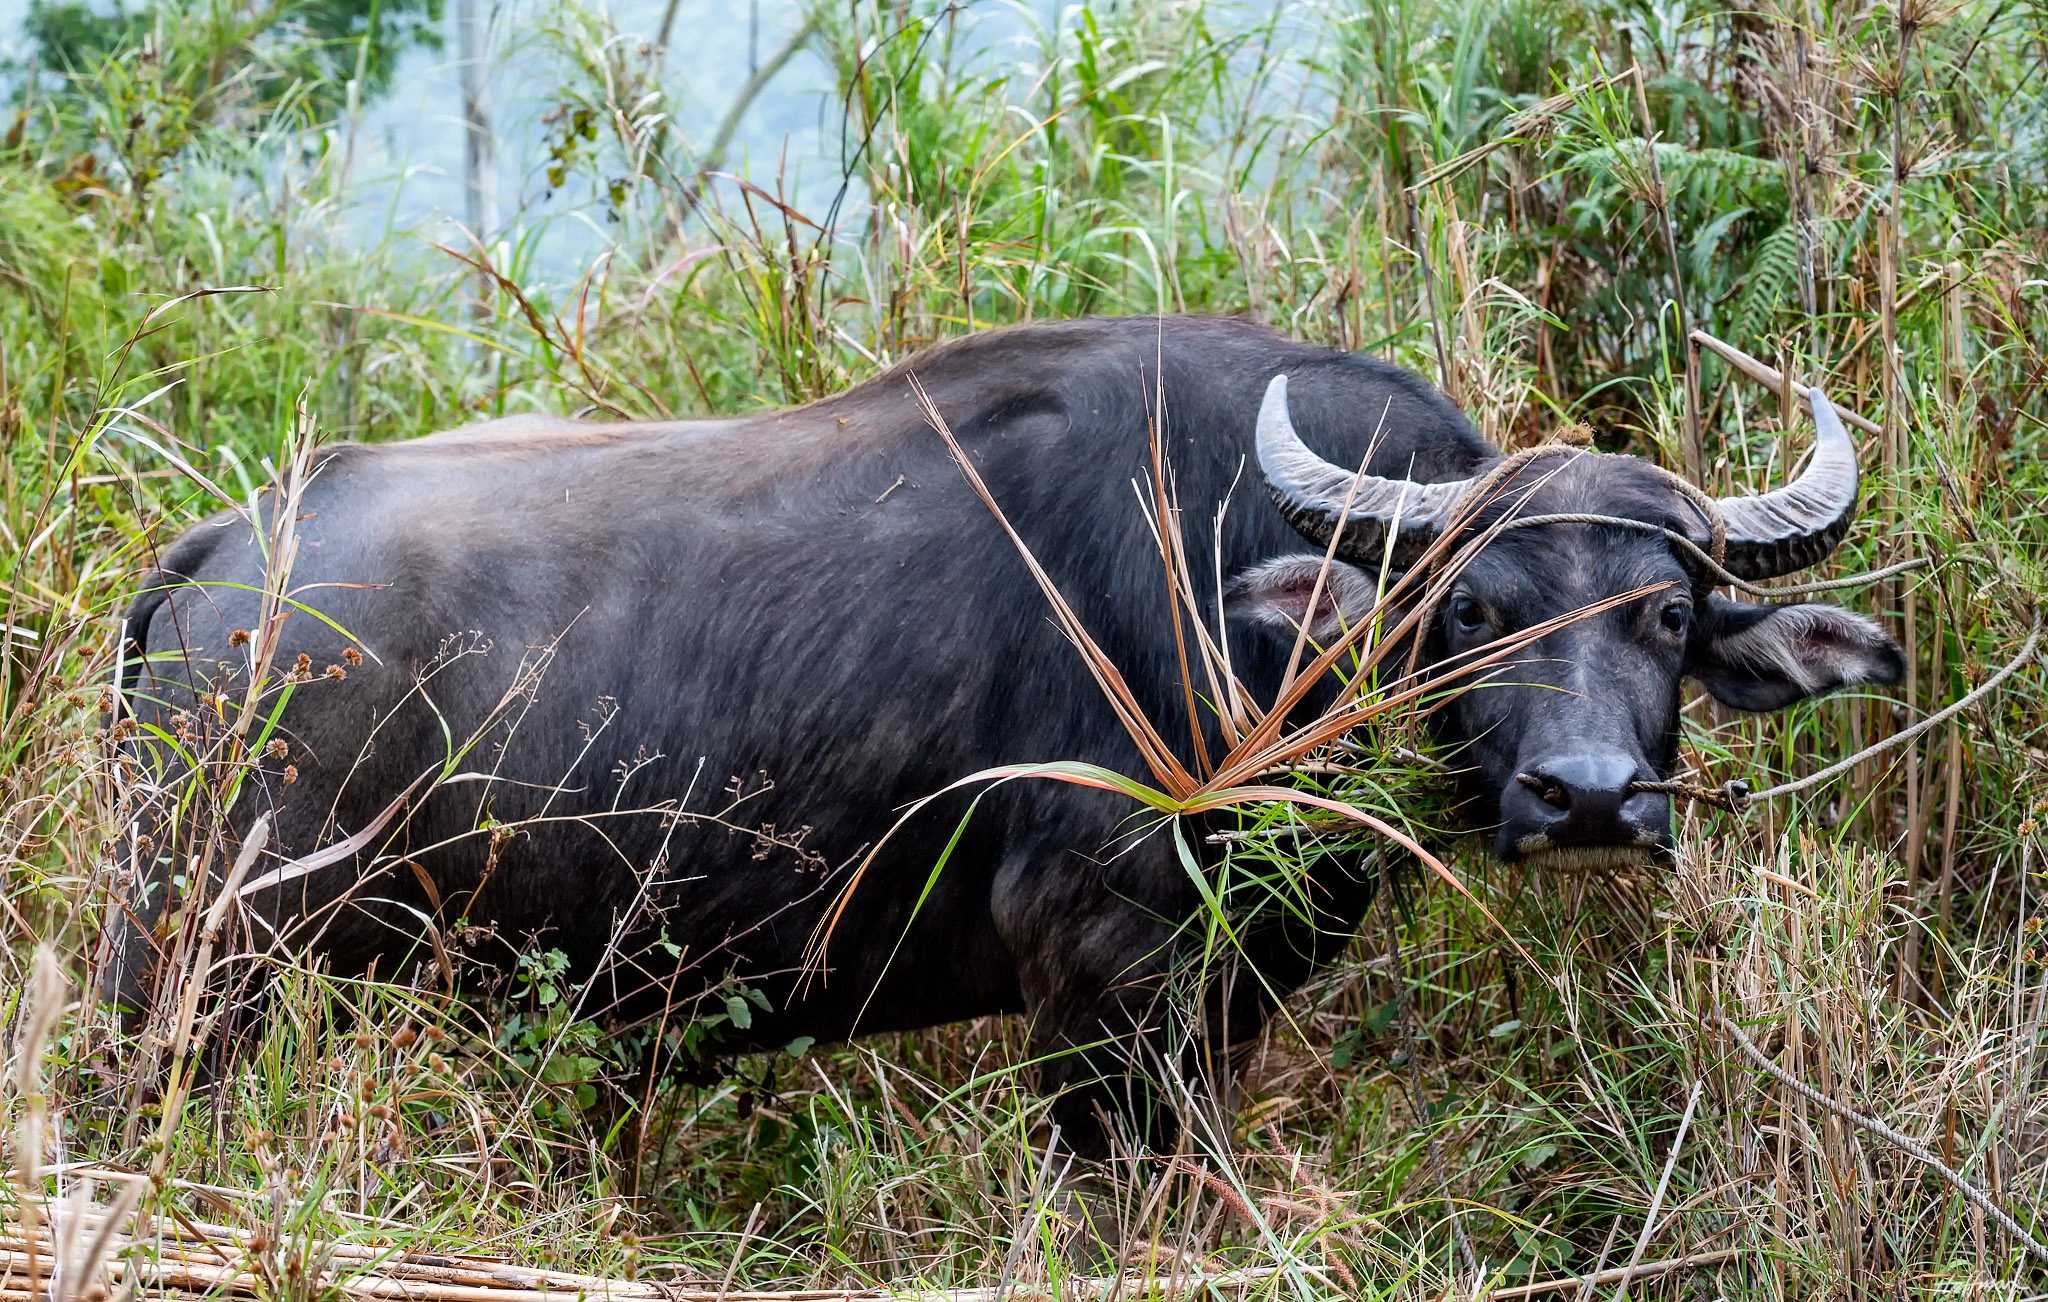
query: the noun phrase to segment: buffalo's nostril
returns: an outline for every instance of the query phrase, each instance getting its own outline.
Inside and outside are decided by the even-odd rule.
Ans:
[[[1519,765],[1502,795],[1498,850],[1505,858],[1555,850],[1613,847],[1633,848],[1668,843],[1669,802],[1660,793],[1635,791],[1635,785],[1650,773],[1631,753],[1616,749],[1589,748],[1548,755]]]

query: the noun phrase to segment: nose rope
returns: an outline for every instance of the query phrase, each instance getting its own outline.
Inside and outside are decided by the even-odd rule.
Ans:
[[[1731,779],[1717,788],[1681,780],[1663,781],[1634,781],[1629,784],[1629,791],[1670,794],[1713,805],[1733,813],[1743,812],[1749,802],[1755,798],[1746,783],[1738,779]]]

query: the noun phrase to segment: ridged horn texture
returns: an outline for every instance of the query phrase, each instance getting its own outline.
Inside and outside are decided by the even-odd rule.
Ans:
[[[1393,564],[1396,569],[1408,567],[1442,529],[1471,480],[1425,484],[1358,473],[1326,461],[1310,450],[1294,431],[1288,411],[1286,374],[1279,374],[1269,383],[1258,418],[1256,447],[1262,473],[1283,516],[1295,530],[1311,541],[1327,545],[1340,520],[1344,523],[1336,555],[1356,563],[1377,567],[1386,553],[1388,532],[1398,520],[1399,532],[1393,547]]]
[[[1829,556],[1846,535],[1856,515],[1859,480],[1855,444],[1823,390],[1813,387],[1808,393],[1817,433],[1815,451],[1805,471],[1789,485],[1760,495],[1717,500],[1716,504],[1726,526],[1726,569],[1752,581],[1778,577],[1814,566]]]

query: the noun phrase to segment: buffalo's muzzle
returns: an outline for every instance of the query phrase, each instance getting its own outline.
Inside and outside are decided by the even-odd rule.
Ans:
[[[1653,778],[1634,758],[1617,750],[1556,754],[1525,764],[1501,796],[1501,824],[1495,852],[1507,860],[1557,856],[1578,861],[1640,861],[1670,847],[1670,805],[1664,793],[1633,790],[1635,782]]]

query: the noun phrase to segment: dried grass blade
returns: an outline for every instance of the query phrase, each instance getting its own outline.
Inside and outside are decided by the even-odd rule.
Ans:
[[[1200,786],[1149,721],[1116,666],[1091,637],[1079,617],[1001,509],[926,390],[913,374],[908,381],[927,421],[944,440],[969,483],[1008,536],[1053,609],[1063,631],[1083,654],[1083,659],[1160,785],[1175,797],[1185,797]]]

